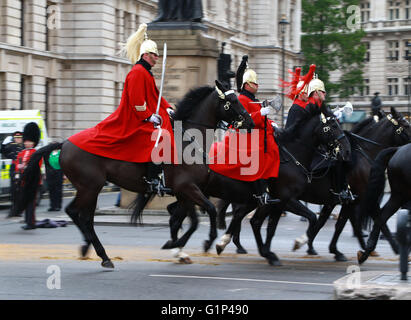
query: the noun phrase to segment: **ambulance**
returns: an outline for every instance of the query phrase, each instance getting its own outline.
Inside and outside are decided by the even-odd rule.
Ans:
[[[45,121],[42,118],[40,110],[0,110],[0,143],[7,142],[15,131],[23,131],[25,125],[30,122],[35,122],[39,127],[41,132],[39,144],[35,147],[38,149],[48,144],[49,143]],[[4,199],[9,194],[10,186],[10,178],[9,171],[12,160],[10,159],[3,159],[0,152],[0,168],[1,172],[0,179],[0,199]]]

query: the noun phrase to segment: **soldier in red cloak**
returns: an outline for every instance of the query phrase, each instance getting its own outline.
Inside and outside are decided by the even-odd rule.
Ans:
[[[210,153],[210,169],[218,173],[231,178],[244,181],[253,181],[254,195],[257,198],[260,205],[277,202],[280,200],[271,198],[267,190],[267,180],[278,177],[280,161],[278,147],[274,139],[274,122],[266,118],[271,108],[260,104],[255,96],[258,90],[257,74],[253,70],[248,69],[244,72],[248,56],[244,56],[241,64],[237,72],[237,82],[240,77],[242,82],[239,88],[240,94],[238,98],[241,103],[250,115],[256,125],[254,130],[258,130],[257,135],[253,137],[253,133],[248,133],[228,132],[222,142],[213,144]],[[251,157],[251,163],[254,159],[259,162],[255,172],[251,174],[244,174],[245,163],[241,163],[240,159],[245,157],[241,157],[241,152]],[[233,145],[237,156],[237,160],[234,164],[229,159],[230,152],[233,152]],[[246,149],[243,149],[239,142],[242,134],[247,140]],[[224,152],[225,159],[224,163],[220,163],[218,153]],[[236,139],[234,143],[232,139]]]
[[[159,91],[157,87],[151,70],[157,62],[159,55],[156,43],[148,39],[146,33],[147,25],[142,23],[136,33],[130,36],[124,49],[129,59],[134,65],[128,74],[125,81],[120,104],[113,113],[94,127],[82,131],[70,137],[69,141],[87,152],[108,158],[139,163],[149,163],[147,181],[150,187],[148,191],[155,189],[163,188],[158,177],[161,167],[153,163],[177,163],[176,152],[172,127],[169,117],[169,113],[172,108],[162,96],[158,115],[156,112],[159,95]],[[157,138],[160,132],[158,126],[162,126],[160,144],[163,148],[160,152],[153,152]]]

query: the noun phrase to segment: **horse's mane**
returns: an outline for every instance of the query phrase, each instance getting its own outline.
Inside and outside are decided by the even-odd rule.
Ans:
[[[210,86],[203,86],[192,89],[184,96],[182,100],[177,103],[177,109],[173,117],[175,121],[176,120],[184,120],[190,117],[195,107],[199,105],[203,100],[215,90],[215,88]]]
[[[368,117],[355,125],[351,131],[353,133],[358,134],[363,128],[367,126],[372,122],[374,121],[373,117]]]

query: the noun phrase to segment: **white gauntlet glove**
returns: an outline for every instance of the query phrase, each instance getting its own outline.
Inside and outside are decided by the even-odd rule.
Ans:
[[[148,120],[150,122],[154,123],[155,125],[159,125],[161,124],[161,120],[160,116],[156,114],[152,114]]]
[[[270,111],[270,107],[262,107],[260,111],[262,116],[264,116],[268,115]]]
[[[175,113],[173,109],[171,108],[167,108],[166,110],[169,116],[172,117],[173,117],[174,113]]]

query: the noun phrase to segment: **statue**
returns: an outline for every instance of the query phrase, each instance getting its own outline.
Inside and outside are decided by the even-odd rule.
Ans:
[[[158,0],[158,16],[153,22],[179,21],[184,21],[201,22],[203,17],[202,8],[202,4],[201,0]]]

